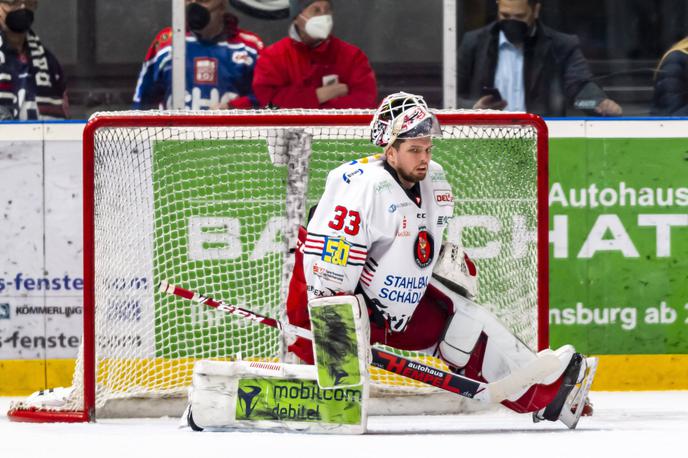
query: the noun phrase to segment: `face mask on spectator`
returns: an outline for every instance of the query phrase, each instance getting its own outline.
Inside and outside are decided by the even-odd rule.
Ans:
[[[528,24],[522,21],[511,19],[506,19],[499,22],[500,29],[503,31],[508,41],[516,45],[523,43],[529,34],[530,30]]]
[[[5,22],[9,30],[16,33],[26,33],[31,27],[34,20],[34,15],[33,11],[25,8],[14,10],[7,14]]]
[[[305,24],[305,32],[312,38],[318,40],[325,40],[330,34],[333,27],[333,20],[332,15],[322,15],[318,16],[315,16],[307,20]]]
[[[198,32],[202,30],[210,23],[211,15],[209,10],[201,5],[197,3],[192,3],[188,5],[186,12],[187,18],[187,23],[190,30]]]

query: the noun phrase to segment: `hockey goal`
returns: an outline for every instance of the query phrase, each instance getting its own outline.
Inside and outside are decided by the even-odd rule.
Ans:
[[[180,413],[195,361],[205,358],[279,359],[283,345],[276,330],[255,325],[158,292],[155,287],[162,279],[270,316],[282,317],[298,227],[322,192],[327,172],[341,163],[380,152],[369,141],[370,111],[260,111],[211,114],[207,112],[105,113],[93,116],[84,130],[84,334],[69,402],[59,409],[14,407],[9,415],[16,421],[91,421],[106,414],[109,405],[128,405],[113,415],[134,416],[146,411],[141,406],[168,400],[180,400],[169,414]],[[547,130],[543,120],[535,115],[461,111],[437,111],[444,137],[436,140],[432,158],[443,166],[455,195],[455,216],[447,224],[447,237],[461,240],[478,265],[480,289],[477,301],[495,312],[521,339],[535,348],[548,346],[548,293]],[[380,396],[428,395],[433,391],[388,373],[373,372],[373,392]]]

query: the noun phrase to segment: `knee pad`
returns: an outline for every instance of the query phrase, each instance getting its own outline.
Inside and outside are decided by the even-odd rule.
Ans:
[[[498,380],[510,374],[513,369],[522,367],[535,359],[535,353],[498,320],[494,315],[484,308],[460,295],[438,282],[431,283],[450,299],[454,309],[454,313],[439,344],[440,356],[451,366],[462,368],[467,364],[482,333],[487,337],[483,357],[480,363],[480,372],[487,382]]]
[[[450,366],[459,369],[464,367],[468,362],[478,340],[483,331],[483,324],[469,316],[456,311],[448,323],[443,336],[439,343],[438,349],[440,357]]]

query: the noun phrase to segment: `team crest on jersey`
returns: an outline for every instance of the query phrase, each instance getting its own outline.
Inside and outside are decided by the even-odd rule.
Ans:
[[[194,79],[196,84],[209,84],[213,85],[217,84],[218,78],[218,61],[214,58],[203,57],[203,58],[194,58]]]
[[[423,227],[421,227],[415,242],[414,245],[414,259],[419,267],[424,268],[432,263],[434,256],[434,241],[430,233]]]

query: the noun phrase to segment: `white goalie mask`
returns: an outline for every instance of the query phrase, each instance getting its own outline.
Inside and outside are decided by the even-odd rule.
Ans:
[[[393,143],[398,139],[408,139],[426,137],[430,136],[435,137],[441,136],[441,128],[435,115],[431,113],[423,97],[403,92],[399,92],[385,97],[375,114],[371,123],[371,142],[377,146],[384,147]]]
[[[470,259],[461,245],[450,241],[445,241],[442,245],[438,259],[433,271],[433,276],[447,287],[456,292],[469,299],[474,299],[478,292],[478,287],[477,268],[471,259]]]

